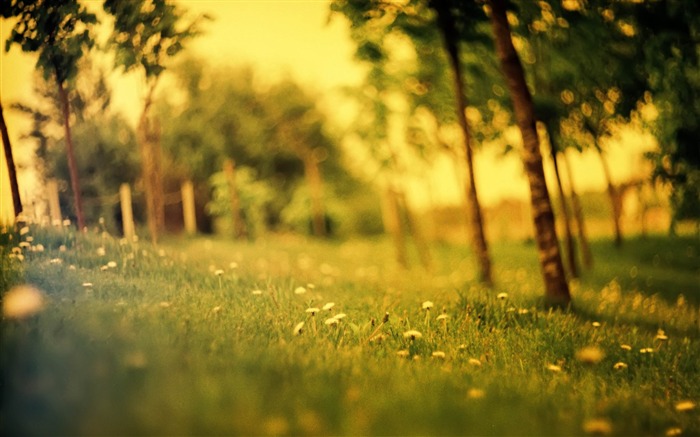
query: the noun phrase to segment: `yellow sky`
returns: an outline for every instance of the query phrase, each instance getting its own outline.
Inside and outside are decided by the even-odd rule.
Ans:
[[[214,65],[251,64],[263,80],[273,81],[287,75],[320,93],[322,107],[327,109],[334,120],[340,122],[348,118],[337,109],[337,87],[359,83],[365,70],[352,61],[354,47],[348,36],[347,23],[337,16],[328,24],[328,1],[292,0],[192,0],[178,2],[194,15],[206,13],[215,19],[204,24],[205,33],[190,45],[188,52]],[[494,150],[476,155],[478,189],[485,205],[493,204],[505,197],[524,198],[529,191],[517,155],[502,160]],[[32,101],[32,84],[35,56],[21,53],[16,46],[8,53],[0,53],[0,98],[6,108],[14,101]],[[436,170],[427,174],[423,179],[415,178],[409,182],[414,202],[420,207],[428,197],[440,203],[457,201],[465,190],[455,183],[454,167],[445,156],[436,160]],[[637,172],[639,150],[650,148],[650,139],[632,135],[625,142],[625,146],[616,143],[610,147],[610,155],[617,182],[627,179]],[[114,91],[113,104],[134,123],[140,107],[139,99],[144,91],[137,77],[114,74],[112,84]],[[577,185],[581,191],[604,188],[603,173],[596,157],[588,154],[573,160]],[[6,120],[20,164],[31,165],[28,155],[32,145],[20,139],[20,134],[28,128],[27,121],[6,109]],[[0,219],[11,206],[3,156],[0,175]],[[26,203],[38,194],[31,170],[20,170],[20,181]],[[0,34],[3,44],[11,30],[9,24],[0,20]],[[89,7],[99,9],[101,2],[92,1]],[[429,197],[427,190],[433,190]]]

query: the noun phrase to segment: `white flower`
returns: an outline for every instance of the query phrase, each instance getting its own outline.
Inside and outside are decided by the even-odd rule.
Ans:
[[[256,289],[251,292],[254,295],[261,295],[264,293],[261,291],[262,290]]]
[[[502,292],[497,295],[497,298],[500,300],[504,300],[508,298],[508,293]]]
[[[334,317],[333,317],[326,319],[324,322],[325,324],[330,326],[332,325],[336,325],[339,323],[337,318]]]
[[[307,292],[306,288],[300,286],[296,288],[295,287],[294,293],[298,295],[304,294]]]
[[[595,321],[591,323],[592,327],[597,328],[601,327],[601,323],[599,322]]]
[[[30,230],[29,227],[25,226],[26,227],[22,227],[19,232],[20,235],[24,235],[28,233],[29,233]]]
[[[575,355],[578,360],[586,364],[595,364],[601,361],[605,357],[605,353],[599,348],[595,346],[587,346],[577,351]]]
[[[22,248],[30,248],[31,246],[31,244],[29,242],[23,241],[19,243],[19,247]]]
[[[434,305],[432,301],[424,301],[422,305],[422,309],[426,310],[430,310]]]
[[[305,310],[306,313],[310,313],[313,316],[320,311],[319,308],[315,307],[310,307]]]
[[[448,315],[443,313],[443,314],[438,315],[436,319],[442,321],[446,321],[449,317]]]
[[[480,367],[482,364],[480,360],[473,358],[469,358],[467,363],[476,367]]]
[[[300,335],[303,331],[303,329],[302,329],[305,323],[305,322],[302,321],[295,326],[293,332],[294,335]]]
[[[36,287],[29,285],[18,285],[7,291],[3,297],[3,316],[10,319],[23,319],[38,313],[43,308],[44,304],[43,293]]]
[[[416,330],[409,330],[403,333],[403,338],[410,338],[411,340],[418,339],[422,338],[422,333]]]
[[[224,272],[222,269],[218,269],[214,271],[214,274],[217,276],[221,276],[225,273]]]
[[[109,261],[107,264],[108,267],[111,268],[115,268],[117,267],[117,263],[114,261]]]
[[[338,313],[333,317],[339,321],[346,317],[346,314],[344,313]]]
[[[106,251],[104,247],[98,247],[96,251],[97,255],[100,256],[104,256],[106,255]]]
[[[93,283],[89,282],[83,282],[82,285],[84,288],[91,288],[93,287]]]
[[[436,351],[432,353],[432,357],[435,358],[437,358],[444,359],[446,356],[445,352],[441,351]]]
[[[50,264],[62,264],[62,259],[58,258],[54,258],[49,261]]]
[[[69,219],[65,219],[62,221],[62,225],[65,227],[69,227],[71,225],[71,221]]]
[[[326,303],[322,308],[323,310],[330,311],[335,305],[335,303],[333,302],[328,302],[330,303]]]

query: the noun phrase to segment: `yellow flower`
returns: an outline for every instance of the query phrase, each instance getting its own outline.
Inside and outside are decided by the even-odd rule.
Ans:
[[[598,328],[601,327],[601,323],[596,321],[591,323],[594,328]]]
[[[406,350],[399,350],[397,353],[398,356],[404,358],[409,356],[409,352]]]
[[[422,338],[422,333],[416,330],[409,330],[403,333],[404,338],[409,338],[412,340],[418,339]]]
[[[447,356],[446,355],[444,352],[440,351],[436,351],[432,353],[432,357],[434,358],[438,358],[443,359]]]
[[[587,421],[583,424],[583,428],[584,432],[588,434],[605,435],[612,433],[612,426],[610,422],[606,419],[602,419],[592,419]]]
[[[294,327],[293,332],[294,335],[300,335],[303,331],[303,329],[302,329],[305,323],[303,321],[299,323]]]
[[[660,329],[659,329],[655,338],[655,340],[658,340],[663,341],[668,340],[668,337],[666,335],[664,330]]]
[[[625,344],[622,344],[620,345],[621,349],[628,351],[631,351],[632,349],[633,348],[629,345]]]
[[[598,363],[605,357],[605,353],[599,348],[595,346],[587,346],[577,351],[575,355],[578,360],[586,364],[594,364]]]
[[[450,317],[448,315],[443,313],[444,314],[440,314],[436,319],[441,321],[445,321]]]
[[[258,289],[256,289],[251,292],[254,295],[262,295],[262,291]]]
[[[428,311],[426,310],[430,310],[434,305],[432,301],[424,301],[422,305],[422,309]]]
[[[688,400],[684,400],[679,402],[675,404],[675,410],[681,412],[685,411],[689,411],[695,409],[696,405],[693,401]]]
[[[561,372],[562,368],[558,365],[550,364],[548,364],[546,368],[551,371],[554,372]]]
[[[335,303],[333,302],[328,302],[330,303],[326,303],[322,308],[323,310],[330,311],[335,305]]]
[[[473,399],[479,399],[484,397],[485,395],[485,391],[481,389],[473,388],[472,388],[468,390],[467,394],[468,398]]]
[[[305,309],[305,312],[310,314],[313,316],[320,311],[319,308],[313,307]]]
[[[338,320],[334,317],[332,317],[325,320],[324,323],[329,326],[333,326],[338,324]]]
[[[475,358],[469,358],[468,360],[468,364],[473,365],[471,366],[479,367],[482,365],[481,361]]]
[[[339,313],[335,315],[334,318],[339,321],[345,318],[346,316],[346,314],[344,313]]]
[[[628,368],[628,366],[626,363],[622,362],[618,362],[614,364],[613,368],[616,370],[620,370]]]
[[[641,348],[640,350],[640,353],[645,354],[649,353],[653,353],[654,351],[654,349],[649,347],[645,348]]]
[[[35,287],[30,285],[19,285],[10,289],[3,297],[3,316],[9,319],[23,319],[31,316],[41,311],[44,305],[43,293]]]
[[[115,268],[117,267],[117,263],[114,261],[109,261],[107,264],[108,267],[111,268]]]
[[[666,430],[665,435],[669,437],[681,435],[683,431],[681,428],[677,427],[673,427]]]
[[[294,291],[294,293],[298,295],[306,293],[306,288],[299,286],[301,287],[297,287]]]
[[[218,269],[214,271],[214,274],[217,276],[221,276],[225,273],[224,272],[222,269]]]
[[[508,293],[502,292],[497,295],[497,298],[500,300],[504,300],[508,298]]]

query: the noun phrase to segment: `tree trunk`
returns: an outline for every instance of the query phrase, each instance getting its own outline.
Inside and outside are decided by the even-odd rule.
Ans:
[[[528,178],[533,216],[540,262],[545,288],[545,300],[548,306],[567,306],[571,299],[561,258],[553,213],[545,179],[536,126],[536,121],[531,94],[528,90],[522,65],[513,45],[506,13],[506,5],[504,0],[490,0],[491,10],[491,19],[495,40],[497,53],[509,88],[517,123],[521,132],[523,143],[523,161]]]
[[[615,234],[615,245],[619,247],[622,245],[623,241],[620,219],[621,221],[621,200],[618,192],[612,181],[610,170],[607,161],[601,148],[596,145],[596,149],[600,158],[607,184],[607,191],[611,202],[613,223]]]
[[[323,204],[323,193],[322,178],[317,159],[312,150],[306,153],[303,160],[305,169],[305,174],[309,189],[311,204],[312,222],[313,234],[319,237],[326,237],[326,231],[325,212]]]
[[[246,226],[241,214],[240,201],[235,179],[235,165],[234,161],[230,159],[226,159],[224,162],[224,170],[228,183],[232,212],[232,220],[234,237],[238,239],[246,237]]]
[[[576,254],[576,246],[571,229],[570,216],[565,193],[563,187],[558,162],[559,150],[556,141],[550,131],[549,127],[547,127],[547,135],[549,139],[551,155],[556,177],[560,200],[562,217],[564,222],[565,236],[565,247],[569,269],[570,278],[579,278]]]
[[[398,210],[404,212],[408,229],[413,236],[417,251],[422,265],[428,271],[432,271],[432,260],[426,238],[420,226],[416,221],[413,213],[406,200],[405,192],[395,193],[398,203]]]
[[[593,268],[593,259],[589,244],[585,227],[585,223],[579,198],[575,189],[572,172],[572,168],[569,162],[566,152],[562,153],[568,177],[571,195],[572,206],[575,219],[576,219],[579,242],[583,259],[584,266],[588,269]]]
[[[476,189],[472,152],[472,139],[465,113],[467,103],[459,58],[459,52],[457,44],[459,38],[452,13],[449,8],[449,4],[443,1],[437,0],[430,4],[436,11],[438,15],[438,26],[443,37],[444,44],[452,69],[455,89],[457,118],[463,134],[464,147],[468,173],[468,183],[466,189],[471,238],[476,257],[479,265],[480,280],[488,285],[492,284],[491,263],[485,234],[481,208]]]
[[[14,214],[15,218],[21,214],[23,210],[19,189],[16,170],[9,136],[3,113],[2,103],[0,101],[0,132],[2,139],[3,145],[8,171],[13,202]]]
[[[398,194],[393,188],[388,187],[384,194],[382,205],[382,216],[385,229],[391,234],[395,249],[396,259],[399,265],[407,270],[408,266],[408,260],[405,241],[405,232],[399,210]]]
[[[164,203],[161,178],[160,174],[159,131],[158,127],[153,125],[149,117],[149,111],[151,106],[156,83],[150,84],[143,111],[137,129],[137,135],[141,157],[142,174],[145,196],[148,227],[152,243],[157,244],[160,233],[164,226]]]
[[[79,230],[83,231],[85,227],[81,194],[78,171],[72,141],[69,118],[70,114],[70,108],[67,94],[60,80],[57,80],[58,89],[61,102],[64,121],[66,149],[66,152],[73,195],[74,205],[76,216],[77,225]]]

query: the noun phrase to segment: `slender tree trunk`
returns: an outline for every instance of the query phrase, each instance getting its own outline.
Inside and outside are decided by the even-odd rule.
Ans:
[[[83,232],[85,225],[79,178],[72,140],[69,117],[70,115],[70,108],[66,90],[65,90],[61,81],[57,80],[58,89],[61,102],[64,121],[66,149],[66,152],[73,195],[74,205],[78,229]]]
[[[144,107],[137,129],[137,135],[141,157],[142,175],[144,186],[148,227],[152,243],[157,244],[161,231],[164,226],[164,213],[162,184],[160,173],[159,133],[157,128],[149,118],[149,114],[153,99],[153,95],[157,82],[152,82],[149,87],[148,93],[145,100]]]
[[[554,306],[567,306],[571,299],[561,258],[553,213],[544,174],[532,98],[527,86],[522,65],[513,44],[506,14],[506,4],[504,0],[490,0],[491,10],[491,19],[495,40],[497,53],[509,88],[515,114],[523,138],[523,160],[529,183],[532,209],[541,268],[544,280],[546,304]]]
[[[305,170],[305,174],[309,189],[311,204],[312,220],[312,224],[314,235],[321,237],[326,237],[326,232],[325,211],[323,203],[323,186],[322,177],[318,162],[312,150],[305,154],[303,159]]]
[[[549,139],[551,155],[555,172],[560,199],[562,216],[564,222],[565,236],[565,250],[566,250],[570,276],[573,278],[579,278],[576,254],[576,244],[571,229],[571,221],[567,201],[562,182],[558,163],[559,149],[555,139],[551,133],[549,127],[547,127],[547,135]]]
[[[3,145],[8,171],[13,202],[14,214],[15,218],[21,214],[23,210],[19,189],[16,170],[9,136],[3,113],[2,103],[0,101],[0,132],[2,139]]]
[[[224,170],[228,183],[232,212],[233,232],[235,238],[243,238],[247,235],[245,223],[242,217],[240,203],[235,177],[235,162],[231,159],[226,159],[224,162]]]
[[[405,232],[399,210],[398,195],[392,187],[388,187],[385,191],[382,204],[382,216],[385,229],[391,234],[395,249],[396,259],[399,265],[407,270],[408,266],[408,260],[405,239]]]
[[[576,191],[573,179],[572,170],[567,154],[564,151],[562,154],[568,177],[571,195],[572,207],[575,219],[576,219],[579,242],[582,254],[584,266],[588,269],[593,268],[593,258],[588,241],[582,209],[579,198]]]
[[[472,151],[472,139],[465,113],[467,106],[467,101],[464,87],[457,43],[459,39],[453,16],[448,3],[440,0],[431,1],[431,6],[435,9],[438,15],[438,26],[442,34],[445,48],[452,68],[456,100],[456,113],[463,135],[465,154],[468,172],[468,183],[466,187],[467,199],[469,210],[471,238],[479,266],[481,282],[492,285],[491,263],[485,234],[481,208],[477,193],[474,171]]]
[[[612,181],[611,173],[607,161],[601,148],[596,146],[606,180],[607,186],[607,190],[610,200],[612,209],[614,230],[615,232],[615,245],[619,247],[622,245],[623,241],[621,226],[620,219],[621,221],[621,200],[618,192]]]

